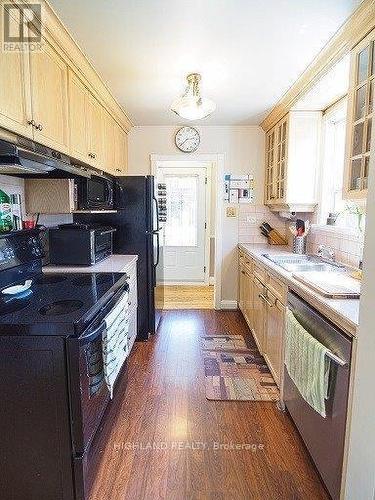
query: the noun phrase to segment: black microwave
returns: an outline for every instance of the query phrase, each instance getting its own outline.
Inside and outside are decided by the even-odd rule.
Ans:
[[[78,210],[110,210],[114,208],[114,182],[110,177],[104,176],[92,176],[89,178],[85,178],[79,179],[77,186],[77,194]]]

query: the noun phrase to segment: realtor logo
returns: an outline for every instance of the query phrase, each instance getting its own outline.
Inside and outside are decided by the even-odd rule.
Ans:
[[[26,3],[12,4],[3,4],[3,51],[33,51],[40,50],[42,39],[42,9],[41,4],[24,4]]]

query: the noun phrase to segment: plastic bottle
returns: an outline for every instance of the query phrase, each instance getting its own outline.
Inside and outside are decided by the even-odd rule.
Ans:
[[[6,232],[12,230],[13,226],[12,221],[12,210],[10,202],[10,196],[4,192],[5,191],[0,190],[0,232]]]

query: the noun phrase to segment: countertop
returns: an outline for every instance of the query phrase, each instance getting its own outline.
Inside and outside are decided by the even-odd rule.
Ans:
[[[323,296],[293,278],[291,273],[285,270],[272,262],[262,255],[266,253],[275,255],[290,254],[290,250],[286,250],[285,247],[279,246],[248,244],[239,244],[239,248],[246,252],[249,256],[263,265],[269,271],[294,291],[331,321],[351,336],[356,336],[359,323],[359,299],[331,299]]]
[[[46,273],[125,273],[138,259],[138,255],[127,255],[115,254],[96,264],[91,266],[68,266],[48,265],[43,267],[43,272]]]

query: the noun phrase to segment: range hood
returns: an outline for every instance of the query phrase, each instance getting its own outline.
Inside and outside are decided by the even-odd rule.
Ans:
[[[87,168],[72,165],[69,157],[56,151],[27,139],[18,136],[15,144],[0,139],[0,174],[7,174],[20,176],[25,175],[37,175],[44,174],[48,175],[51,171],[59,170],[81,176],[90,177],[94,173]]]

